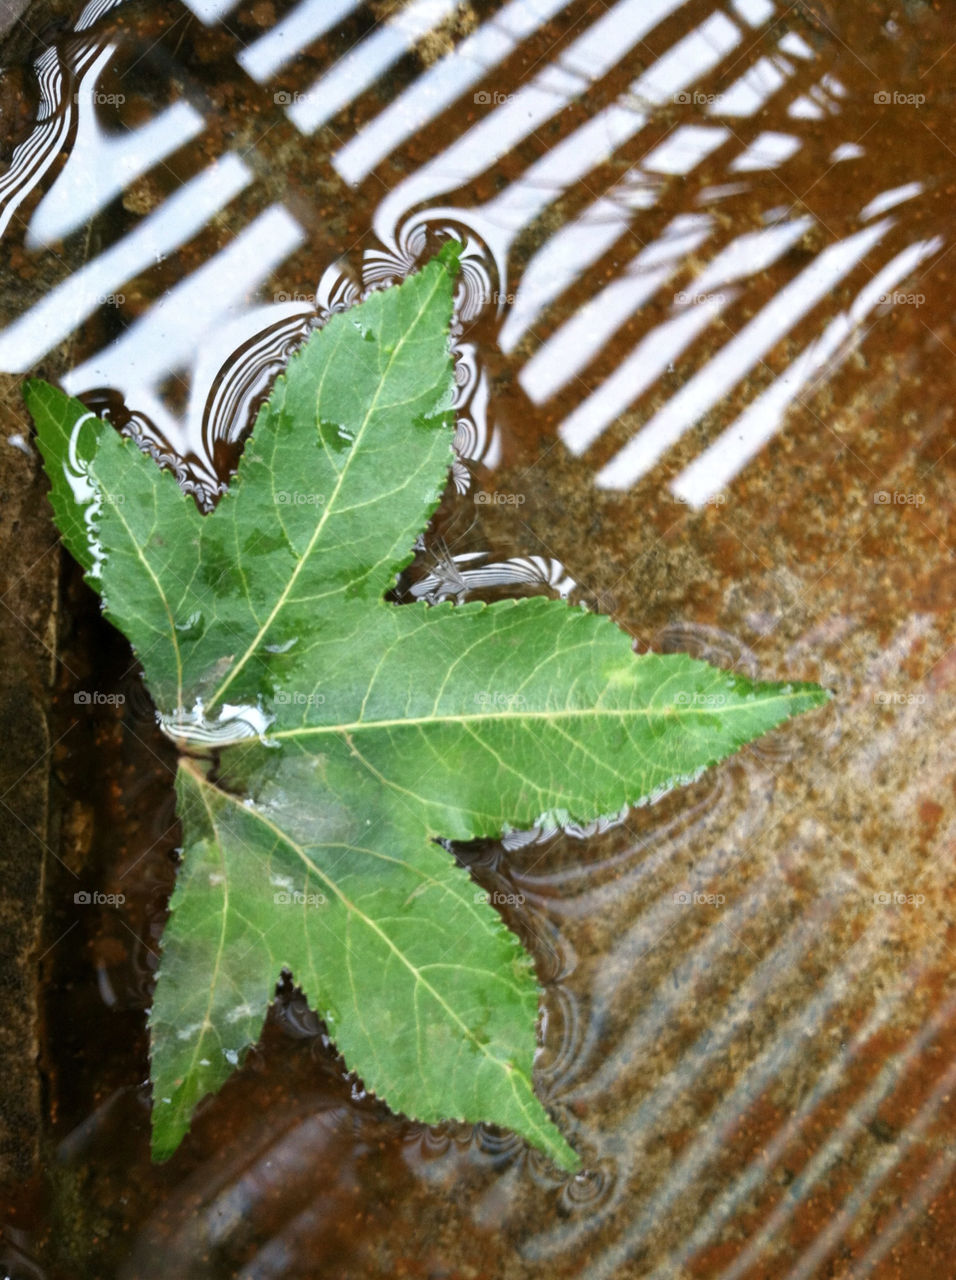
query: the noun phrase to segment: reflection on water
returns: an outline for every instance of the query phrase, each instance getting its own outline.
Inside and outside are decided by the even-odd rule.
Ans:
[[[0,369],[19,374],[41,368],[151,450],[207,508],[214,502],[276,373],[316,324],[409,272],[449,234],[466,243],[454,323],[456,451],[453,485],[394,598],[432,602],[540,592],[612,613],[642,648],[690,653],[752,676],[818,678],[838,691],[826,718],[783,728],[677,795],[580,826],[506,833],[501,843],[454,849],[534,955],[543,986],[539,1090],[586,1160],[579,1178],[565,1179],[511,1136],[479,1126],[417,1126],[392,1117],[349,1076],[305,1002],[285,984],[251,1064],[208,1104],[179,1156],[160,1170],[147,1164],[144,1021],[176,859],[169,754],[128,657],[74,593],[76,666],[127,700],[78,723],[67,686],[63,749],[65,855],[126,902],[92,920],[51,895],[49,1032],[53,1218],[63,1230],[10,1237],[12,1273],[140,1277],[445,1275],[740,1278],[840,1275],[945,1275],[956,1229],[942,1218],[940,1263],[919,1230],[953,1176],[951,933],[953,808],[945,741],[951,722],[951,386],[950,244],[951,115],[944,100],[949,40],[916,5],[906,18],[867,2],[835,23],[828,6],[751,0],[504,0],[238,2],[210,0],[143,8],[95,0],[55,46],[34,52],[36,115],[0,177],[0,225],[9,262]]]
[[[753,128],[754,119],[789,89],[784,115],[791,123],[840,118],[848,91],[799,33],[770,28],[771,54],[739,53],[748,26],[761,27],[772,11],[739,10],[745,26],[718,11],[670,41],[638,78],[521,169],[490,201],[435,207],[434,197],[459,192],[495,165],[508,173],[518,149],[683,7],[678,0],[622,0],[574,37],[512,94],[480,89],[472,95],[482,117],[386,193],[374,210],[374,227],[384,247],[364,249],[360,275],[365,287],[384,284],[411,269],[444,219],[467,232],[461,319],[467,325],[489,304],[503,316],[498,338],[503,353],[522,352],[517,379],[535,404],[575,401],[556,429],[571,452],[601,458],[596,483],[610,489],[629,489],[657,466],[691,428],[713,413],[862,262],[884,255],[863,286],[672,482],[676,497],[701,507],[723,490],[780,429],[795,398],[835,370],[853,351],[870,317],[945,243],[941,235],[913,239],[889,253],[903,226],[897,211],[925,189],[915,178],[884,191],[864,189],[855,231],[835,229],[798,200],[762,211],[770,225],[727,238],[727,217],[680,212],[643,243],[635,228],[671,196],[676,182],[697,184],[696,201],[714,206],[760,190],[753,182],[715,184],[724,174],[766,174],[784,167],[803,145],[799,134]],[[73,393],[112,387],[151,429],[160,452],[188,458],[201,486],[214,483],[216,443],[240,436],[287,348],[262,334],[285,321],[291,339],[304,310],[280,290],[271,307],[248,307],[250,294],[302,245],[307,231],[282,203],[273,203],[111,344],[72,369],[63,384]],[[14,158],[2,206],[8,220],[56,157],[47,135],[58,120],[57,147],[69,137],[69,157],[30,218],[25,243],[34,248],[61,240],[204,129],[203,116],[189,102],[174,101],[136,128],[104,128],[100,103],[126,97],[97,88],[118,46],[84,42],[42,55],[58,74],[42,79],[42,121]],[[180,249],[254,181],[254,170],[229,151],[177,189],[129,231],[0,334],[0,365],[26,371],[135,275]],[[552,0],[513,0],[427,69],[330,158],[352,186],[484,79],[563,7]],[[419,0],[380,23],[306,91],[277,89],[273,100],[307,135],[361,96],[382,73],[457,7],[437,0]],[[289,72],[297,52],[344,20],[357,6],[300,5],[236,57],[261,85]],[[811,239],[819,246],[810,260],[758,308],[745,286]],[[571,194],[581,207],[558,222],[516,269],[515,250],[548,209]],[[622,163],[629,143],[645,135],[653,145],[596,199],[588,175]],[[587,275],[598,262],[637,239],[640,246],[607,284]],[[317,285],[332,309],[355,298],[335,265]],[[636,322],[644,331],[632,349],[595,376],[603,352]],[[185,377],[190,389],[185,415],[171,414],[164,391],[169,376]],[[641,426],[618,448],[606,449],[606,433],[640,405]],[[661,138],[656,114],[664,110],[728,123],[677,123]],[[830,149],[830,166],[867,158],[866,148],[852,141]],[[680,388],[658,404],[661,381],[680,366]],[[702,87],[735,72],[720,92]],[[582,283],[591,293],[580,305],[573,300]],[[224,11],[198,8],[210,23]],[[101,16],[91,5],[81,27]]]

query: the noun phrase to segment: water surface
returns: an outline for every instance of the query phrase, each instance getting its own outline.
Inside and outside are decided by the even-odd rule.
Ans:
[[[828,710],[771,735],[682,792],[593,828],[513,834],[504,843],[458,851],[533,952],[545,990],[538,1086],[587,1166],[568,1180],[514,1139],[487,1128],[410,1125],[364,1094],[297,993],[287,984],[247,1065],[202,1111],[181,1151],[164,1167],[149,1164],[145,1021],[179,839],[170,790],[173,761],[128,653],[74,573],[67,578],[53,733],[62,840],[47,870],[43,1015],[46,1171],[12,1200],[3,1261],[13,1277],[558,1277],[734,1280],[946,1276],[954,1249],[953,724],[953,155],[951,36],[929,6],[674,0],[359,3],[352,0],[92,4],[55,29],[37,23],[32,58],[2,79],[10,129],[0,183],[3,277],[0,365],[10,377],[7,438],[29,432],[15,386],[29,372],[53,378],[142,440],[204,503],[213,504],[276,370],[316,323],[409,270],[450,233],[468,244],[456,325],[458,462],[442,507],[396,597],[436,599],[541,591],[610,612],[641,650],[687,651],[755,677],[817,679],[837,693]],[[76,903],[77,884],[123,902]],[[105,695],[95,706],[75,702],[78,686]]]

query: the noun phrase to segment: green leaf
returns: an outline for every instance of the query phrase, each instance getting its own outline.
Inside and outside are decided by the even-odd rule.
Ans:
[[[491,1122],[514,1129],[568,1170],[579,1161],[533,1091],[539,992],[529,957],[438,838],[466,840],[541,821],[585,820],[654,798],[829,695],[813,684],[757,684],[684,656],[633,655],[629,637],[607,619],[543,598],[457,606],[391,605],[383,598],[440,498],[451,461],[453,371],[447,347],[458,246],[450,244],[417,275],[334,318],[295,354],[260,414],[232,484],[213,513],[204,517],[165,471],[78,402],[39,382],[26,390],[51,481],[55,520],[112,620],[133,643],[165,727],[185,751],[176,782],[184,855],[172,901],[150,1021],[154,1155],[165,1159],[180,1143],[198,1101],[218,1089],[257,1039],[278,976],[288,969],[367,1088],[410,1117]],[[208,743],[219,747],[215,769],[197,755]]]
[[[293,356],[258,419],[234,480],[210,519],[205,519],[169,471],[160,471],[129,441],[89,414],[84,405],[39,382],[27,383],[26,394],[51,482],[55,517],[71,552],[89,571],[111,621],[131,640],[158,708],[173,715],[190,713],[200,698],[207,716],[227,704],[245,706],[273,693],[277,679],[311,644],[319,613],[331,619],[340,600],[375,602],[393,583],[395,572],[410,560],[413,542],[439,501],[451,462],[452,366],[447,342],[458,244],[450,244],[421,273],[395,289],[374,293],[359,308],[337,315]]]
[[[181,765],[177,786],[189,852],[172,904],[175,945],[167,937],[151,1020],[157,1093],[154,1103],[155,1150],[160,1157],[171,1153],[187,1128],[194,1103],[220,1086],[258,1034],[274,980],[283,968],[292,972],[346,1059],[394,1109],[432,1123],[451,1115],[472,1120],[492,1117],[568,1165],[576,1159],[535,1098],[531,1081],[538,994],[529,959],[472,883],[439,846],[426,839],[412,811],[394,804],[369,775],[356,772],[346,744],[338,738],[320,760],[301,753],[279,757],[264,747],[246,748],[242,780],[257,796],[252,805],[206,780],[192,762]]]

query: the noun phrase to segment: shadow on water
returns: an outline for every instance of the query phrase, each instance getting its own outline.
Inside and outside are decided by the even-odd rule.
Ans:
[[[954,1250],[952,874],[953,568],[953,51],[945,20],[927,4],[677,0],[459,0],[91,2],[0,75],[2,284],[1,357],[10,443],[29,449],[17,384],[29,372],[55,379],[140,442],[209,508],[223,488],[275,373],[316,324],[407,272],[451,233],[467,244],[455,319],[457,462],[440,510],[393,594],[398,602],[544,593],[610,612],[640,650],[685,651],[760,678],[816,678],[838,693],[826,716],[778,731],[676,795],[579,827],[508,833],[501,842],[454,850],[533,953],[544,988],[538,1089],[586,1161],[581,1177],[565,1179],[511,1136],[483,1127],[410,1125],[364,1093],[293,986],[284,982],[250,1061],[200,1113],[180,1152],[161,1168],[149,1164],[146,1017],[178,851],[169,752],[124,641],[107,627],[75,570],[66,571],[51,741],[60,839],[47,871],[42,1023],[45,1175],[12,1196],[0,1259],[12,1277],[585,1277],[594,1280],[945,1276]]]

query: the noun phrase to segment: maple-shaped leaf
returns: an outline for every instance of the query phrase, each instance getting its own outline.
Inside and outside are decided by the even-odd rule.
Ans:
[[[183,748],[176,785],[184,845],[150,1017],[154,1155],[163,1159],[176,1150],[199,1100],[218,1089],[258,1037],[280,973],[288,970],[365,1086],[398,1111],[417,1119],[483,1121],[514,1129],[568,1170],[578,1158],[533,1091],[539,992],[529,956],[438,838],[466,840],[547,821],[585,821],[662,794],[828,694],[812,684],[757,684],[682,655],[634,655],[629,637],[608,619],[544,598],[486,604],[394,605],[384,598],[438,502],[451,464],[453,374],[448,336],[459,245],[451,243],[418,274],[334,317],[293,356],[261,411],[230,487],[213,512],[204,516],[165,470],[76,401],[42,382],[27,386],[59,528],[111,619],[131,640],[165,729]]]

